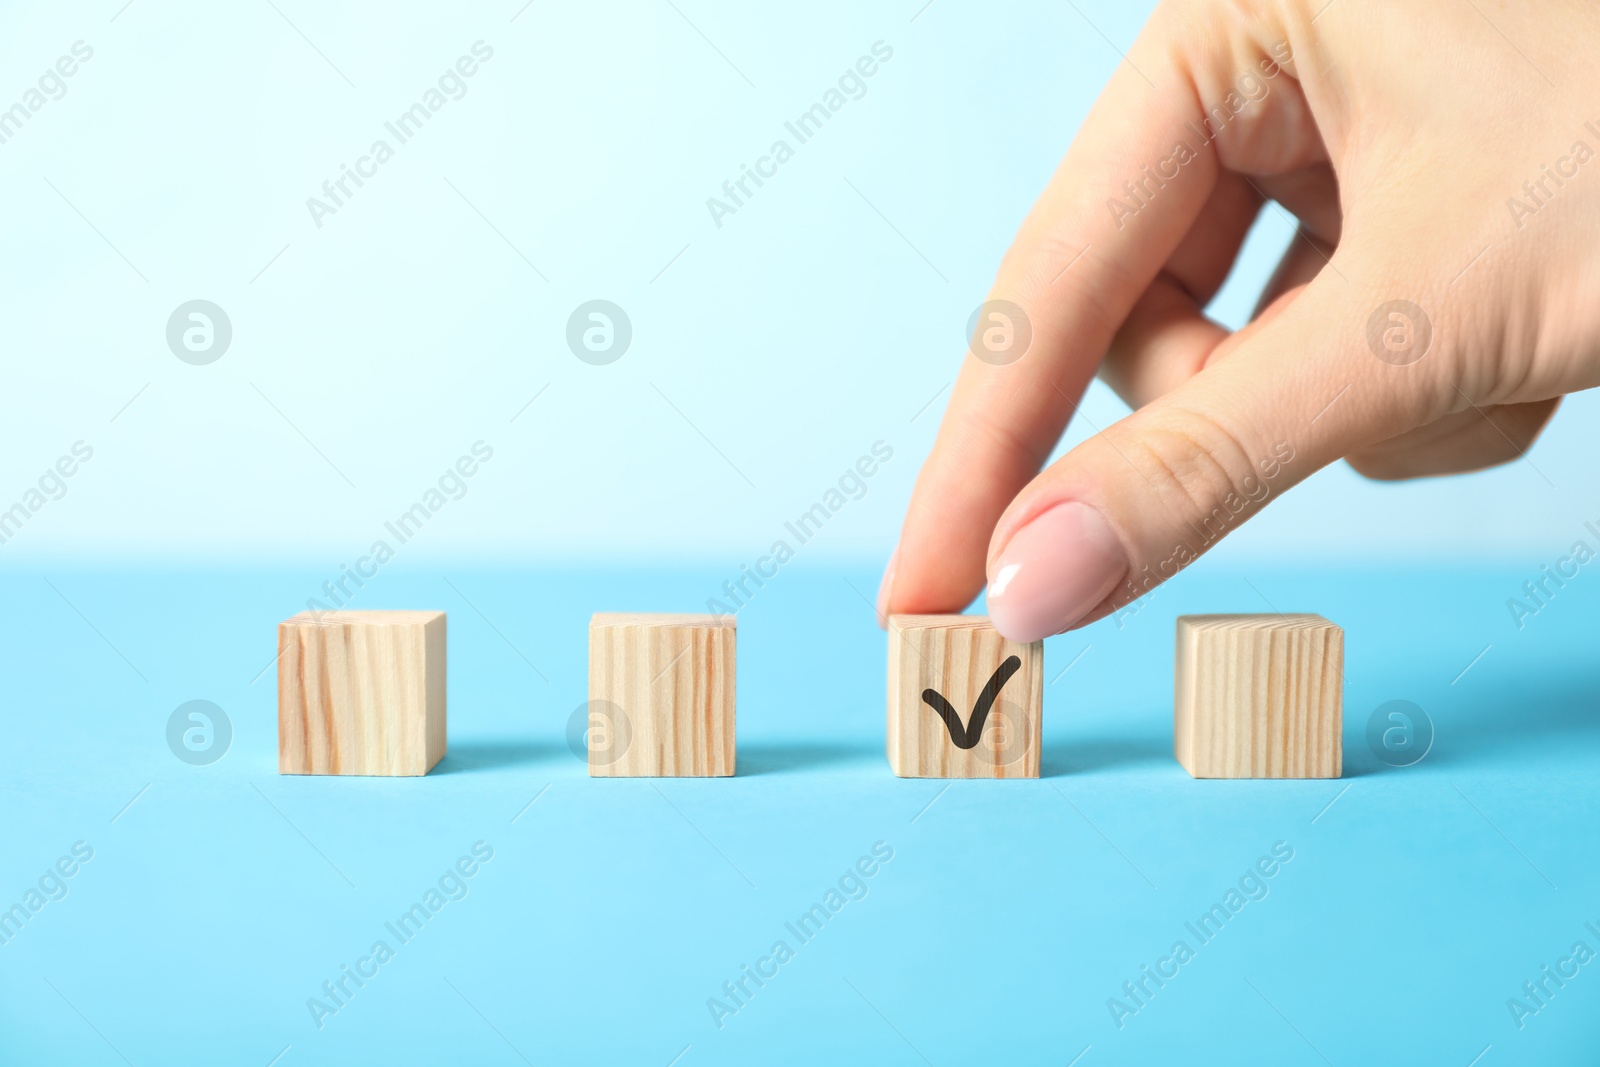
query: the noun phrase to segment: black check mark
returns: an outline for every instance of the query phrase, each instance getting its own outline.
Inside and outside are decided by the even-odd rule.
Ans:
[[[1021,667],[1020,657],[1014,655],[1007,658],[989,679],[974,706],[969,722],[964,728],[957,712],[945,697],[933,689],[925,689],[921,697],[942,719],[949,732],[952,742],[958,749],[969,750],[977,747],[984,726],[1000,690]]]

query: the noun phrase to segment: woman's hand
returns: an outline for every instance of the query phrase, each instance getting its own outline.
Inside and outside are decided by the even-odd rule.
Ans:
[[[1029,642],[1100,618],[1170,577],[1288,487],[1341,457],[1369,478],[1396,479],[1474,470],[1520,457],[1566,393],[1600,384],[1600,63],[1600,10],[1581,2],[1314,0],[1308,3],[1175,0],[1161,5],[1120,66],[1003,260],[932,452],[922,471],[880,594],[880,613],[960,611],[989,582],[989,615],[1006,637]],[[1249,326],[1231,334],[1202,315],[1267,198],[1301,223]],[[1039,472],[1096,372],[1136,410]]]

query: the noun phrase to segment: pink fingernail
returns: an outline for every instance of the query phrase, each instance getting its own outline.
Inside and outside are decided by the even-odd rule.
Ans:
[[[898,557],[898,544],[891,554],[885,568],[876,600],[876,611],[880,628],[886,628],[888,602],[891,594]]]
[[[988,610],[993,626],[1011,641],[1032,642],[1066,630],[1099,604],[1125,576],[1129,566],[1126,551],[1101,512],[1084,503],[1070,502],[1056,505],[1030,521],[1014,534],[993,567],[987,598]]]

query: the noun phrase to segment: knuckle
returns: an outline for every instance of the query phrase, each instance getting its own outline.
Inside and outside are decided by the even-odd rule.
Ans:
[[[1241,436],[1210,415],[1186,409],[1140,430],[1130,443],[1130,458],[1160,495],[1162,504],[1189,519],[1212,512],[1219,500],[1234,490],[1244,473],[1254,469],[1254,453]]]

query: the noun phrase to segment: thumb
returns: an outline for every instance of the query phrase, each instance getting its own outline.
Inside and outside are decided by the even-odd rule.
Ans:
[[[1429,421],[1431,386],[1443,360],[1407,363],[1377,357],[1366,338],[1370,308],[1347,295],[1332,301],[1322,280],[1224,342],[1231,349],[1172,391],[1079,445],[1036,477],[1013,501],[994,529],[987,560],[988,611],[995,627],[1010,640],[1029,642],[1096,620],[1143,595],[1191,563],[1280,493],[1350,451]]]

